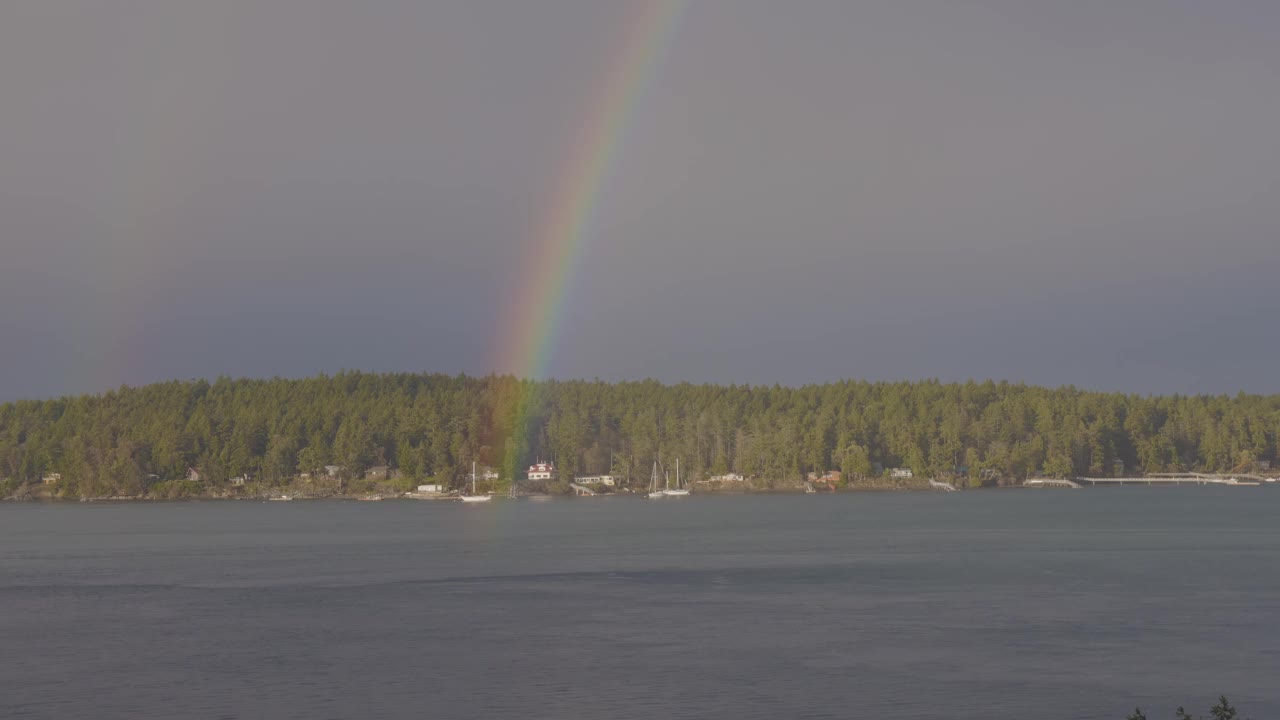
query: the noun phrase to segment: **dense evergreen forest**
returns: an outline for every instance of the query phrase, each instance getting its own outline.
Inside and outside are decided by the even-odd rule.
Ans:
[[[1280,433],[1280,396],[1134,396],[989,382],[839,383],[791,388],[774,386],[664,385],[657,382],[522,381],[511,377],[343,373],[306,379],[175,381],[95,395],[0,404],[0,488],[5,496],[57,473],[57,493],[66,497],[181,493],[188,468],[199,468],[201,488],[225,486],[233,476],[247,475],[263,485],[284,484],[329,465],[341,466],[343,477],[359,478],[367,467],[391,466],[405,486],[431,478],[459,486],[474,461],[501,469],[500,486],[535,458],[553,459],[564,474],[613,472],[644,481],[652,461],[678,459],[693,478],[735,471],[765,484],[795,482],[809,471],[842,470],[844,484],[871,483],[890,467],[911,468],[918,477],[951,477],[970,485],[1014,483],[1031,474],[1066,476],[1189,470],[1224,471],[1252,461],[1275,461]]]

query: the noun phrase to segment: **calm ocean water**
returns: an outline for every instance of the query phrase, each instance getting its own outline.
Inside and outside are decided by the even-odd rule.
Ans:
[[[654,502],[622,497],[531,502],[498,500],[483,506],[425,502],[352,502],[0,505],[0,718],[812,718],[1123,718],[1137,703],[1166,718],[1179,703],[1203,712],[1223,692],[1255,720],[1280,717],[1280,489],[1195,487],[751,497],[695,497]]]

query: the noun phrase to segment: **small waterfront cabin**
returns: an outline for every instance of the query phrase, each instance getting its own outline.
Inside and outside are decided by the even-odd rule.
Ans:
[[[841,478],[841,472],[837,470],[829,470],[821,475],[815,472],[808,472],[807,479],[809,483],[826,485],[832,489],[839,485]]]
[[[730,473],[722,475],[713,476],[704,481],[698,481],[711,483],[720,482],[745,482],[745,478],[743,475],[735,473]]]

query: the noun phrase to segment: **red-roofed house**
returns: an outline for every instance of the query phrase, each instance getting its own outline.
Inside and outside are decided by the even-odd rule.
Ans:
[[[529,467],[527,473],[528,480],[553,480],[557,474],[553,464],[539,462]]]

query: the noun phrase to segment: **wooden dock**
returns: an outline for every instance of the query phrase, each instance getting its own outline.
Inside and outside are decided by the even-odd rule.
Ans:
[[[1023,482],[1024,487],[1043,488],[1065,488],[1078,489],[1082,487],[1080,484],[1070,479],[1060,478],[1029,478]]]
[[[1078,477],[1073,480],[1077,482],[1092,485],[1155,485],[1159,486],[1200,485],[1257,486],[1261,484],[1262,478],[1239,475],[1224,475],[1197,473],[1161,473],[1138,477],[1096,478]]]

